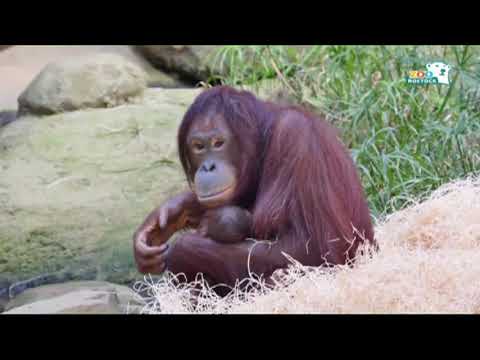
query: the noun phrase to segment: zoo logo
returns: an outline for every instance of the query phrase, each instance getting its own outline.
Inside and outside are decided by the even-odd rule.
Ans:
[[[426,64],[426,71],[418,70],[413,70],[409,72],[409,76],[405,77],[408,84],[420,85],[435,84],[442,84],[449,85],[449,72],[451,68],[450,66],[442,62],[435,62]]]

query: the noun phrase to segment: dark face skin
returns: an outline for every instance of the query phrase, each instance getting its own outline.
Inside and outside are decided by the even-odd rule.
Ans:
[[[196,121],[192,126],[187,137],[187,143],[189,154],[189,158],[194,176],[193,190],[197,196],[199,202],[208,208],[216,207],[232,203],[236,188],[238,172],[237,169],[239,165],[235,163],[235,159],[238,159],[239,149],[238,143],[224,120],[221,116],[212,114]]]

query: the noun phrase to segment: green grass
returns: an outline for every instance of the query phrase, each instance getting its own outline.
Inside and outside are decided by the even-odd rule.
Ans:
[[[406,206],[413,199],[421,199],[442,184],[472,174],[480,172],[480,46],[313,46],[304,48],[281,46],[226,46],[219,51],[214,60],[222,69],[224,75],[210,80],[232,85],[249,85],[265,79],[277,78],[297,102],[314,108],[341,130],[343,140],[350,149],[359,169],[373,216],[377,218]],[[407,84],[405,78],[410,70],[424,70],[427,62],[444,61],[453,67],[450,73],[451,84],[420,86]]]

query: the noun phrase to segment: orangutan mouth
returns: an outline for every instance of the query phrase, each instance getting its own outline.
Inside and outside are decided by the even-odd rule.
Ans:
[[[222,200],[220,199],[226,198],[233,192],[234,186],[235,185],[231,185],[217,192],[205,195],[198,195],[198,197],[199,201],[203,202],[208,201],[208,202],[218,200]]]

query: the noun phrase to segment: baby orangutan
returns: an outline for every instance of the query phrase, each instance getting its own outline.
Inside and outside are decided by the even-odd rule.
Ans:
[[[234,243],[242,241],[251,235],[252,229],[252,218],[250,213],[248,210],[235,206],[224,206],[217,208],[207,210],[200,223],[198,229],[199,233],[203,236],[208,237],[215,241],[222,243]]]
[[[197,228],[198,233],[215,241],[221,243],[234,243],[239,242],[252,235],[252,217],[248,210],[235,206],[224,206],[210,209],[209,209],[202,215]],[[176,230],[174,228],[164,231],[158,228],[153,230],[148,234],[147,241],[149,245],[159,246],[167,242]]]

